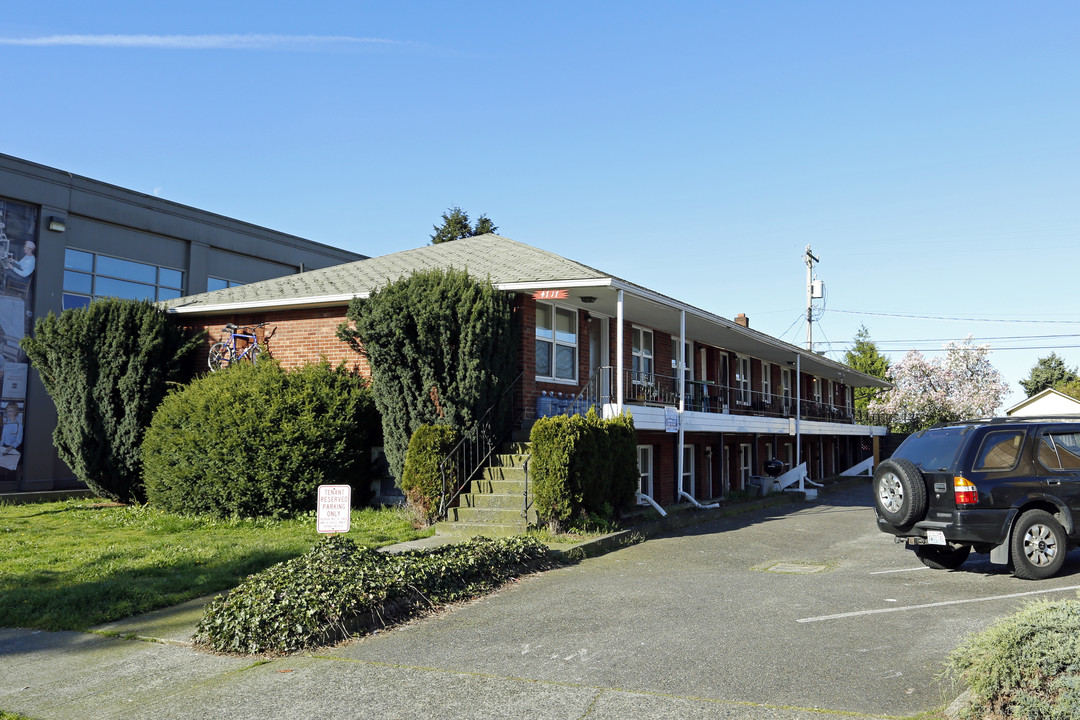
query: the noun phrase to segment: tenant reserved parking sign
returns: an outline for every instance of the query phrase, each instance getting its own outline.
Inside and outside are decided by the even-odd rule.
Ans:
[[[351,487],[347,485],[320,485],[318,489],[317,506],[317,532],[330,534],[349,532],[351,512]]]

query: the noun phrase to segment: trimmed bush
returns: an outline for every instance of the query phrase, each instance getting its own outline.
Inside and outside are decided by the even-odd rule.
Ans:
[[[430,525],[438,515],[443,488],[439,464],[458,443],[459,437],[457,430],[451,426],[441,425],[423,425],[413,434],[409,444],[400,485],[408,501],[420,517]],[[450,476],[449,482],[456,482],[456,476]]]
[[[530,474],[538,516],[556,529],[580,517],[592,515],[608,516],[633,502],[638,479],[635,435],[632,418],[628,415],[610,420],[601,420],[591,408],[587,415],[557,416],[538,419],[532,428]]]
[[[169,383],[186,380],[184,359],[196,348],[197,339],[192,339],[159,308],[150,302],[110,298],[94,301],[86,307],[67,310],[36,320],[33,336],[24,337],[20,343],[40,377],[57,410],[58,419],[52,437],[59,456],[96,495],[123,502],[144,499],[141,477],[141,444],[156,407],[166,394]]]
[[[253,654],[286,653],[322,646],[345,638],[365,626],[384,626],[387,620],[405,618],[422,610],[486,594],[524,571],[540,569],[547,563],[547,547],[533,538],[518,537],[495,540],[478,537],[461,544],[395,554],[359,547],[345,536],[329,536],[307,554],[279,564],[250,577],[227,595],[217,597],[208,605],[195,633],[195,642],[218,652]]]
[[[206,514],[221,517],[286,517],[314,509],[318,484],[343,482],[353,486],[354,506],[365,501],[368,493],[369,429],[375,421],[373,403],[363,378],[323,362],[287,372],[270,359],[254,363],[237,363],[224,370],[203,376],[165,398],[155,415],[143,443],[144,478],[149,503],[171,512]]]
[[[950,656],[948,670],[951,677],[968,685],[972,694],[972,702],[960,715],[965,718],[1026,718],[1052,720],[1072,720],[1080,715],[1080,601],[1058,601],[1032,602],[1018,612],[1004,618],[982,632],[972,635]]]

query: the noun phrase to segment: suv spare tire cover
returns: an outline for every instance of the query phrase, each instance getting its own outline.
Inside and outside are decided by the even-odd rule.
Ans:
[[[872,484],[875,504],[880,516],[893,526],[899,528],[909,527],[925,517],[927,509],[927,492],[922,474],[916,466],[908,460],[900,458],[890,458],[880,463],[875,471]]]

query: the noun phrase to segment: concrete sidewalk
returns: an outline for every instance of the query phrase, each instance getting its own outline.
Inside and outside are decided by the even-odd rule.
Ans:
[[[88,633],[0,629],[0,708],[40,720],[75,719],[318,718],[462,718],[610,719],[639,718],[730,718],[800,720],[833,718],[842,712],[853,717],[872,718],[896,716],[769,701],[751,690],[743,699],[724,699],[683,682],[693,658],[683,657],[652,621],[640,630],[641,643],[656,649],[640,659],[627,656],[623,638],[583,617],[540,618],[546,608],[579,613],[601,598],[612,577],[591,573],[590,563],[618,563],[620,553],[525,580],[445,614],[313,653],[270,659],[213,655],[193,649],[189,641],[207,598],[101,626]],[[719,513],[690,513],[637,531],[652,534],[697,521],[717,522]],[[622,604],[624,619],[615,618],[612,611],[600,610],[606,620],[633,627],[635,613],[655,601],[641,596]],[[767,499],[741,509],[781,523],[784,515]],[[626,542],[626,537],[611,536],[580,546],[589,555]],[[562,649],[570,635],[588,635],[581,648],[568,654]],[[766,682],[765,669],[752,663],[742,669]],[[578,611],[570,610],[570,598],[587,601]],[[786,667],[782,672],[812,672],[807,668]],[[757,519],[733,524],[733,533]],[[418,544],[441,543],[442,539],[428,539]],[[770,500],[789,504],[789,497]],[[452,635],[438,635],[454,626]]]

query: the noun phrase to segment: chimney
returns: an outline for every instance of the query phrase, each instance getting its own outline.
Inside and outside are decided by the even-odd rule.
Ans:
[[[736,324],[745,328],[749,329],[749,320],[747,316],[743,313],[739,313],[734,320]]]

